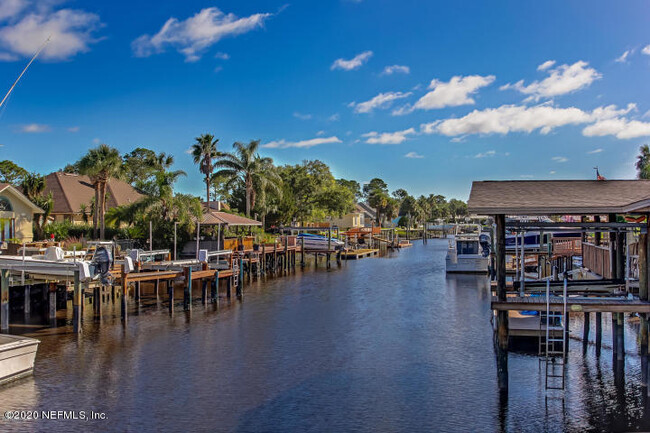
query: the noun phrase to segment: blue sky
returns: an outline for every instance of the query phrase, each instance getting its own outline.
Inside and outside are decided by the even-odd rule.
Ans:
[[[318,158],[329,163],[336,176],[362,181],[381,176],[391,189],[404,188],[415,194],[437,193],[467,199],[472,179],[553,179],[594,178],[594,165],[608,178],[634,177],[634,159],[640,145],[650,141],[650,3],[638,1],[458,2],[363,0],[336,0],[316,2],[159,0],[154,4],[144,0],[94,2],[49,0],[0,0],[0,82],[7,90],[31,55],[49,34],[53,39],[25,76],[0,114],[0,159],[9,159],[31,170],[48,173],[78,159],[89,148],[102,141],[126,153],[139,145],[175,155],[177,167],[188,172],[178,189],[201,195],[201,177],[186,151],[198,135],[208,131],[220,138],[220,149],[228,151],[234,141],[262,140],[264,153],[280,164]]]

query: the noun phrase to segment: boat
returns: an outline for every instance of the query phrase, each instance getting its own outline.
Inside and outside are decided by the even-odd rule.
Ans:
[[[469,234],[455,235],[449,239],[449,246],[446,258],[446,269],[447,273],[487,273],[489,264],[490,246],[490,239],[489,235],[485,233],[479,234]]]
[[[344,243],[336,239],[314,234],[304,233],[298,234],[298,243],[303,245],[305,250],[310,251],[320,251],[327,252],[329,245],[330,251],[341,249],[344,247]]]
[[[40,341],[36,339],[22,336],[10,335],[0,335],[0,385],[32,374],[37,351]]]

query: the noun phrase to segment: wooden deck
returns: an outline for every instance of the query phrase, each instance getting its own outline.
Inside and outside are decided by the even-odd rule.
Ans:
[[[567,309],[572,312],[603,312],[626,313],[650,313],[650,302],[636,299],[631,300],[621,297],[596,298],[576,296],[578,297],[569,297],[567,301]],[[545,296],[532,296],[522,297],[516,296],[514,297],[509,297],[504,301],[499,301],[496,297],[492,297],[491,308],[498,311],[515,311],[527,310],[546,311],[546,300]],[[550,310],[560,312],[563,310],[563,301],[562,297],[556,296],[550,296]]]
[[[379,254],[379,249],[359,249],[357,250],[350,250],[342,252],[341,258],[347,260],[354,260],[366,257],[374,256]]]

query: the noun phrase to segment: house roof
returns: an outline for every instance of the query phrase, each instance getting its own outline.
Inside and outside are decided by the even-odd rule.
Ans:
[[[376,211],[371,207],[368,204],[359,202],[355,204],[355,210],[358,212],[364,213],[368,216],[373,219],[376,218]]]
[[[212,210],[219,211],[222,209],[230,210],[230,206],[226,203],[227,202],[214,200],[215,201],[210,201],[210,209]],[[203,201],[201,203],[204,208],[208,207],[207,206],[207,202]]]
[[[516,181],[479,181],[473,182],[468,204],[469,213],[481,215],[559,215],[568,214],[583,215],[613,213],[650,212],[650,180],[541,180],[537,181],[525,180]]]
[[[19,190],[10,184],[6,183],[0,183],[0,194],[6,190],[10,191],[17,197],[26,204],[32,209],[33,213],[44,213],[44,210],[37,206],[33,203]]]
[[[263,224],[258,221],[241,216],[224,212],[216,211],[211,211],[203,214],[203,219],[201,223],[203,225],[218,225],[222,224],[232,226],[260,226]]]
[[[55,172],[46,176],[46,181],[45,194],[52,193],[54,203],[53,207],[52,214],[75,214],[80,213],[81,205],[91,206],[90,205],[94,197],[94,187],[88,176],[61,172]],[[134,203],[144,197],[129,184],[123,181],[111,178],[108,182],[107,187],[107,192],[106,205],[108,209],[128,204]]]

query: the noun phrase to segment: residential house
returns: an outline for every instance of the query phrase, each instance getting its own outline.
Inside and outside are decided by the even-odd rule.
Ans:
[[[42,209],[35,205],[24,195],[17,189],[11,185],[6,183],[0,183],[0,241],[4,243],[12,239],[16,239],[20,242],[31,242],[33,239],[33,223],[35,214],[43,213]]]

